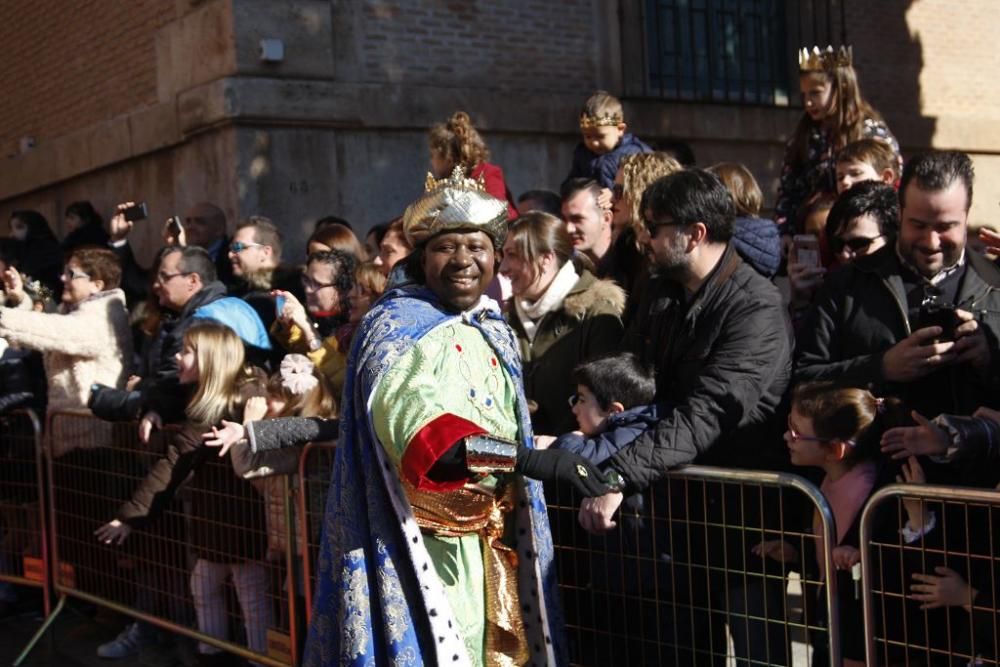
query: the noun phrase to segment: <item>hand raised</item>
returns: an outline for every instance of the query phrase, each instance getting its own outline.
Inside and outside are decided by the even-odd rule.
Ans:
[[[134,202],[125,202],[118,205],[114,214],[109,223],[109,232],[112,241],[120,241],[127,238],[133,227],[134,223],[125,219],[123,212],[126,209],[134,205]]]
[[[243,424],[246,424],[252,421],[258,421],[264,418],[267,414],[268,409],[267,404],[267,399],[262,396],[254,396],[249,399],[244,407]]]
[[[219,457],[223,457],[229,450],[232,446],[242,440],[246,437],[246,432],[244,427],[241,423],[223,420],[221,428],[213,426],[211,431],[202,434],[202,438],[206,446],[215,447],[220,447]]]

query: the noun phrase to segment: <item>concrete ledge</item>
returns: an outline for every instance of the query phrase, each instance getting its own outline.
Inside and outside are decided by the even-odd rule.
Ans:
[[[111,165],[177,144],[183,139],[176,125],[177,112],[172,103],[154,105],[84,129],[39,146],[27,153],[0,161],[0,201],[44,187]]]
[[[256,77],[225,77],[183,91],[173,99],[85,129],[40,146],[26,154],[0,161],[0,201],[114,164],[177,145],[193,135],[232,123],[421,132],[457,109],[471,110],[478,127],[492,134],[541,135],[571,139],[577,134],[576,119],[580,101],[577,95],[557,94],[516,95],[503,91],[336,82],[312,79],[293,80]],[[660,102],[653,100],[626,100],[626,117],[632,129],[642,138],[674,137],[694,142],[783,145],[792,131],[800,112],[794,109]],[[1000,154],[1000,126],[987,118],[905,118],[892,124],[903,145],[911,151],[931,145],[961,149],[978,154]]]

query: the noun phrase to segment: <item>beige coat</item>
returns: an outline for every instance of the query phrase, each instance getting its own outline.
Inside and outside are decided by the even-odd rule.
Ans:
[[[65,313],[46,313],[25,309],[0,308],[0,337],[19,347],[37,350],[42,353],[48,384],[48,412],[85,409],[92,384],[99,383],[122,389],[130,372],[133,352],[130,328],[122,289],[113,289],[96,294]],[[56,456],[75,446],[98,446],[103,443],[78,442],[66,447],[56,446]]]

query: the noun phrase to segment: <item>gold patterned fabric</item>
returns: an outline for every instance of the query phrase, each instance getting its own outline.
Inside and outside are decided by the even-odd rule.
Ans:
[[[424,195],[408,206],[403,215],[403,231],[410,244],[416,246],[441,233],[452,231],[483,231],[491,238],[496,249],[501,248],[506,235],[508,219],[507,204],[487,193],[482,182],[466,177],[461,166],[457,166],[450,177],[436,181],[429,173]]]
[[[416,521],[421,530],[437,536],[458,537],[472,533],[479,533],[483,546],[487,619],[485,656],[487,665],[513,666],[525,664],[529,658],[527,639],[521,615],[517,583],[517,554],[502,542],[505,515],[513,509],[513,495],[510,485],[505,485],[496,493],[469,485],[465,488],[446,493],[420,491],[403,479],[403,487],[412,505]]]

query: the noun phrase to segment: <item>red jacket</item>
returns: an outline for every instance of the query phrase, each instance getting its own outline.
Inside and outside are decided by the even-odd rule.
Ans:
[[[469,176],[474,179],[478,179],[482,175],[485,185],[486,191],[493,196],[503,201],[506,201],[508,206],[508,215],[511,221],[518,217],[518,215],[513,197],[506,185],[502,169],[499,166],[484,162],[475,167]]]

